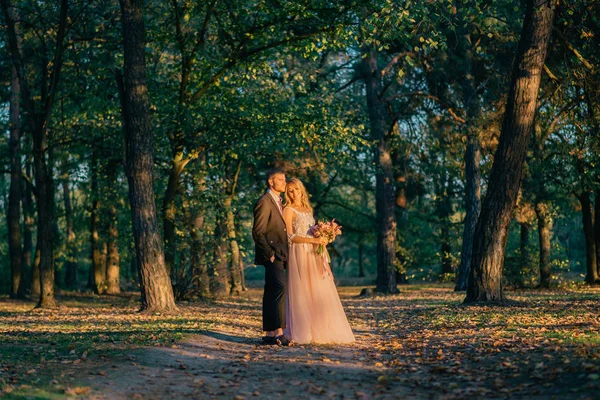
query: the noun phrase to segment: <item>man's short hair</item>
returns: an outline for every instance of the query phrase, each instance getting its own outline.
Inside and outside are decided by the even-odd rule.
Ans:
[[[266,175],[266,179],[265,181],[267,188],[270,188],[269,180],[275,176],[276,175],[280,174],[284,174],[284,176],[286,172],[279,168],[275,168],[268,171]]]

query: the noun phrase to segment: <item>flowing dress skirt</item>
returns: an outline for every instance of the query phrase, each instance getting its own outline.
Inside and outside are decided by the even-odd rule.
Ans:
[[[292,243],[289,254],[287,273],[287,287],[288,291],[286,336],[298,344],[315,343],[349,343],[355,340],[344,311],[329,266],[322,256],[317,255],[313,244]]]

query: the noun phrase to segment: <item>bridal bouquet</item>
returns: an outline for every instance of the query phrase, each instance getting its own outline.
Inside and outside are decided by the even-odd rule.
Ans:
[[[341,226],[335,222],[335,218],[331,221],[320,221],[315,225],[311,229],[311,233],[314,237],[318,238],[323,237],[327,239],[327,243],[332,243],[338,235],[342,234],[341,230]],[[321,256],[326,255],[326,250],[325,245],[321,244],[317,247],[316,253]]]

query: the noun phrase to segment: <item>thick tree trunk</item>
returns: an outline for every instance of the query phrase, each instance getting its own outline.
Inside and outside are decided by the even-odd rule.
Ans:
[[[586,248],[586,258],[587,272],[585,280],[588,284],[593,284],[597,282],[599,278],[597,270],[596,248],[595,244],[594,229],[592,215],[592,207],[589,192],[584,192],[578,195],[578,196],[582,209],[582,214],[583,230]]]
[[[369,51],[364,61],[367,104],[369,114],[371,137],[374,142],[374,159],[376,167],[376,219],[377,241],[377,274],[376,291],[382,293],[397,293],[395,264],[396,254],[396,219],[395,210],[394,179],[390,149],[388,132],[390,128],[384,101],[380,96],[382,93],[381,72],[378,66],[376,51]]]
[[[21,137],[20,112],[20,86],[15,67],[13,65],[11,88],[9,116],[10,120],[9,152],[10,156],[10,188],[8,206],[8,223],[9,249],[11,269],[11,283],[10,298],[17,298],[22,297],[23,293],[18,290],[22,287],[21,281],[23,278],[23,268],[21,236],[21,210],[22,190],[21,147],[20,143]]]
[[[43,132],[44,127],[39,127],[38,131],[34,133],[34,170],[36,185],[38,196],[37,206],[38,213],[37,248],[40,252],[40,261],[39,266],[41,294],[37,307],[42,308],[50,308],[56,306],[54,284],[55,286],[54,255],[54,229],[53,225],[54,215],[54,184],[52,176],[44,159],[45,147],[45,138],[47,133]]]
[[[539,286],[545,288],[550,287],[551,273],[550,265],[551,245],[551,240],[552,220],[549,213],[548,204],[544,203],[538,203],[536,206],[536,211],[538,226],[539,252],[539,261],[540,281]]]
[[[71,197],[70,178],[66,161],[63,169],[62,178],[63,198],[65,211],[66,227],[66,246],[67,260],[65,264],[65,285],[70,288],[74,288],[77,284],[77,268],[76,255],[75,240],[76,238],[73,226],[74,222],[74,215]]]
[[[123,96],[126,143],[126,169],[129,186],[129,195],[132,215],[133,235],[135,240],[136,258],[140,274],[141,310],[156,311],[176,311],[171,283],[165,264],[162,239],[159,232],[153,187],[154,164],[153,149],[153,133],[150,121],[148,91],[146,82],[145,51],[144,2],[140,0],[120,0],[124,51],[124,67]]]
[[[502,271],[509,224],[511,220],[521,181],[524,162],[533,125],[542,70],[552,29],[554,10],[554,3],[546,0],[529,0],[511,80],[511,84],[501,133],[490,176],[489,186],[476,227],[471,269],[465,302],[496,301],[505,299],[502,287]]]

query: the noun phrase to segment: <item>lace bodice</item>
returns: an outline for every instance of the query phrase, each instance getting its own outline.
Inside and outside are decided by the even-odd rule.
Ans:
[[[296,215],[296,217],[293,222],[293,230],[292,234],[296,236],[307,237],[313,237],[309,233],[310,229],[314,226],[315,222],[314,218],[312,213],[308,212],[300,212],[292,208]]]

